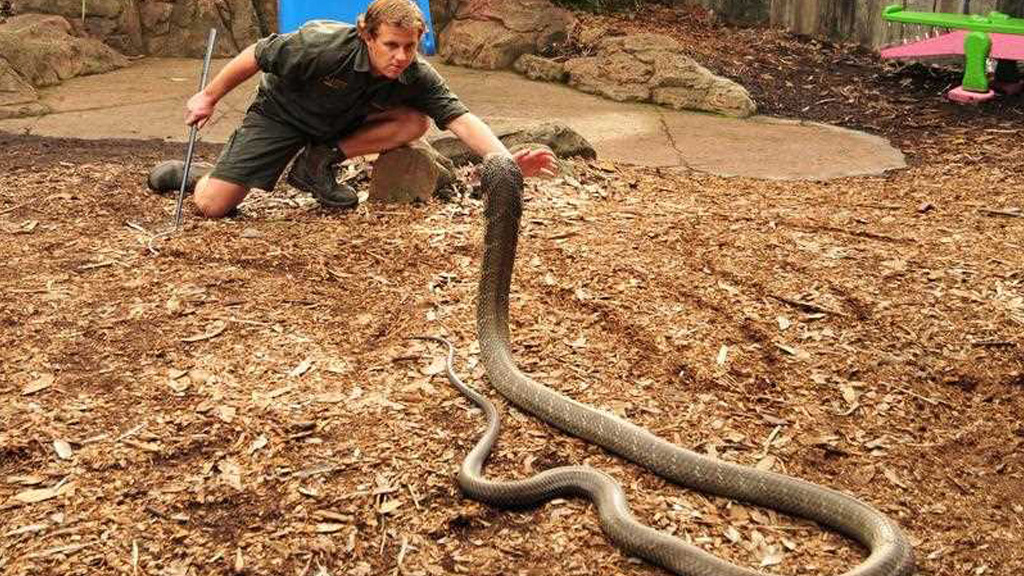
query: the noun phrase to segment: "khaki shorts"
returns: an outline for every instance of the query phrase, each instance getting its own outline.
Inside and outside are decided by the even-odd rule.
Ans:
[[[256,104],[248,109],[240,127],[235,130],[225,145],[210,176],[248,188],[256,188],[269,191],[273,189],[295,155],[312,140],[310,136],[290,125],[264,115]],[[364,122],[360,122],[328,141],[333,145],[346,133],[356,128]]]

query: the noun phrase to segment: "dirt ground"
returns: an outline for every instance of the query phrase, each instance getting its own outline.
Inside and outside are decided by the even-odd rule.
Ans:
[[[455,483],[456,468],[482,429],[482,416],[443,380],[439,348],[406,340],[416,334],[443,334],[457,345],[457,369],[469,383],[490,394],[475,345],[474,305],[483,224],[480,201],[467,195],[418,207],[365,205],[350,213],[327,212],[288,188],[253,195],[236,218],[207,222],[190,215],[181,235],[152,240],[173,211],[173,200],[148,194],[142,177],[156,160],[182,155],[181,146],[153,142],[56,140],[0,134],[0,561],[3,574],[663,574],[617,551],[602,534],[591,506],[584,500],[557,500],[535,509],[499,511],[462,498]],[[679,444],[718,457],[791,474],[853,494],[898,520],[915,545],[921,575],[1010,575],[1024,572],[1024,340],[1024,143],[1020,97],[965,109],[938,97],[956,74],[879,62],[871,54],[771,31],[727,29],[687,13],[659,10],[642,18],[588,16],[588,22],[655,29],[680,36],[701,62],[746,84],[767,114],[832,122],[885,135],[910,155],[911,168],[887,176],[801,183],[730,179],[596,162],[575,164],[573,177],[529,183],[510,314],[515,352],[525,372],[583,402],[616,412]],[[567,463],[599,466],[624,483],[639,518],[739,564],[785,575],[842,573],[864,556],[857,544],[801,520],[683,490],[502,404],[505,428],[488,470],[492,476],[517,477]]]

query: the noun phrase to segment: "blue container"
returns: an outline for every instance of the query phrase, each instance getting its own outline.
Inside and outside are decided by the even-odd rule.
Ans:
[[[354,25],[359,14],[363,13],[369,4],[369,0],[357,1],[350,0],[325,2],[321,0],[279,0],[279,29],[281,33],[292,32],[296,30],[309,20],[321,19],[334,20],[349,23]],[[429,0],[415,0],[418,6],[423,14],[427,24],[427,29],[420,44],[420,51],[427,55],[433,55],[436,51],[435,37],[430,16]]]

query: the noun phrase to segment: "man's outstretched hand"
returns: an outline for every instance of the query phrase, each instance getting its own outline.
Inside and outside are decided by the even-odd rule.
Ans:
[[[531,150],[523,150],[516,152],[513,156],[519,166],[524,177],[542,176],[549,177],[553,177],[558,173],[556,156],[549,151],[544,149],[533,149]]]

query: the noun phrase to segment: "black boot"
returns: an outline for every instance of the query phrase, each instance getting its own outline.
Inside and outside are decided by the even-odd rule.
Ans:
[[[354,189],[347,185],[338,183],[335,172],[335,166],[343,160],[342,155],[336,148],[324,145],[310,145],[305,148],[295,160],[286,180],[288,184],[302,191],[310,192],[322,206],[330,208],[354,208],[358,203],[358,197]]]
[[[170,160],[159,164],[150,171],[147,183],[149,188],[155,192],[161,193],[176,192],[180,190],[184,169],[184,162],[179,160]],[[204,162],[193,162],[190,168],[188,181],[185,189],[186,193],[192,193],[198,180],[212,171],[214,165]]]

